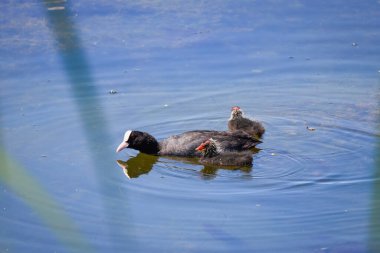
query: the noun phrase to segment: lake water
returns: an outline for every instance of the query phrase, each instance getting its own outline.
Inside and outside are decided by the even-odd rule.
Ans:
[[[380,252],[380,167],[376,166],[379,140],[378,130],[380,69],[380,1],[287,1],[283,0],[259,1],[47,1],[4,1],[0,3],[0,74],[1,78],[0,107],[1,130],[0,135],[0,252],[340,252]],[[159,139],[194,129],[226,130],[231,106],[239,105],[246,114],[263,122],[266,132],[257,152],[251,169],[208,168],[189,160],[144,155],[130,149],[116,154],[115,150],[127,129],[147,131]]]

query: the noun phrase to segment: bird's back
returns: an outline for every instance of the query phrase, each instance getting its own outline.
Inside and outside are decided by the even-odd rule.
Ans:
[[[265,130],[263,126],[260,122],[241,117],[242,118],[238,118],[229,120],[228,125],[228,129],[231,131],[237,131],[239,130],[244,131],[249,134],[255,136],[260,137],[264,134]]]
[[[254,147],[261,142],[258,140],[241,131],[229,132],[223,131],[201,130],[195,130],[172,136],[160,142],[160,155],[177,156],[200,156],[200,153],[195,150],[200,144],[209,139],[212,138],[218,141],[220,149],[223,151],[238,151],[247,150]]]

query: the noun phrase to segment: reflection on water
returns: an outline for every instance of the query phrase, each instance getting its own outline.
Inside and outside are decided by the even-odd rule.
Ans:
[[[220,169],[219,167],[211,166],[204,166],[204,168],[200,170],[203,179],[212,179],[216,177],[217,175],[218,169]],[[230,170],[240,170],[243,172],[247,173],[251,172],[252,168],[253,167],[249,167],[235,168],[231,167]],[[226,169],[228,168],[224,168],[222,169]]]
[[[127,160],[128,161],[117,160],[118,165],[122,168],[125,175],[130,179],[139,177],[140,175],[149,173],[152,169],[154,164],[157,162],[158,158],[157,156],[148,155],[143,153],[139,153],[136,157],[133,157]]]
[[[159,157],[142,153],[138,153],[138,155],[127,160],[128,161],[116,160],[117,164],[121,167],[125,175],[130,179],[139,177],[140,175],[147,174],[151,171],[153,167],[158,161]],[[208,165],[206,166],[202,165],[203,167],[200,171],[202,178],[206,179],[210,179],[215,177],[218,169],[233,170],[239,170],[243,172],[248,173],[252,170],[252,167],[225,166],[216,166]],[[201,165],[198,158],[174,157],[167,158],[178,162],[196,165]],[[164,164],[168,167],[171,167],[171,163],[167,162]]]
[[[158,252],[277,252],[378,252],[380,241],[378,192],[379,174],[376,170],[377,145],[379,141],[378,122],[380,27],[380,4],[376,1],[335,1],[331,3],[316,1],[242,1],[168,3],[164,1],[110,2],[81,1],[1,2],[2,15],[0,25],[0,74],[2,81],[0,92],[1,139],[0,202],[0,252],[11,252]],[[267,130],[258,153],[254,154],[254,168],[235,169],[204,166],[193,159],[182,160],[131,153],[115,154],[114,149],[126,128],[149,132],[160,139],[176,133],[197,129],[225,130],[231,105],[239,105],[250,115],[263,122]]]

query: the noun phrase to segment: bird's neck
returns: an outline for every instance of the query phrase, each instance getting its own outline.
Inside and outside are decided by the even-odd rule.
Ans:
[[[144,132],[140,132],[139,136],[134,140],[132,145],[130,147],[139,151],[146,154],[150,154],[154,155],[158,154],[159,150],[160,150],[160,146],[158,142],[153,136],[149,134]]]
[[[213,157],[217,155],[218,155],[217,147],[214,145],[210,145],[206,150],[204,156],[207,157]]]
[[[243,117],[242,113],[240,113],[232,112],[229,120],[234,120],[243,118]]]
[[[151,154],[154,155],[158,154],[159,150],[160,150],[160,146],[158,142],[155,139],[148,143],[150,144],[146,146],[140,148],[140,152],[147,154]]]

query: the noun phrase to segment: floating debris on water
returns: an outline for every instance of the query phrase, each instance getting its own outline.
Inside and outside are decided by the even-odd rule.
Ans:
[[[354,47],[358,46],[358,43],[354,42],[352,44],[353,48]]]
[[[168,107],[169,105],[168,104],[164,104],[164,107]]]
[[[317,129],[312,127],[307,126],[306,125],[306,129],[310,131],[315,131]]]
[[[55,6],[47,8],[49,12],[50,11],[64,10],[66,8],[63,6]]]
[[[271,153],[272,157],[273,156],[277,155],[275,153]]]
[[[117,94],[118,92],[118,91],[111,89],[109,92],[109,94]]]

